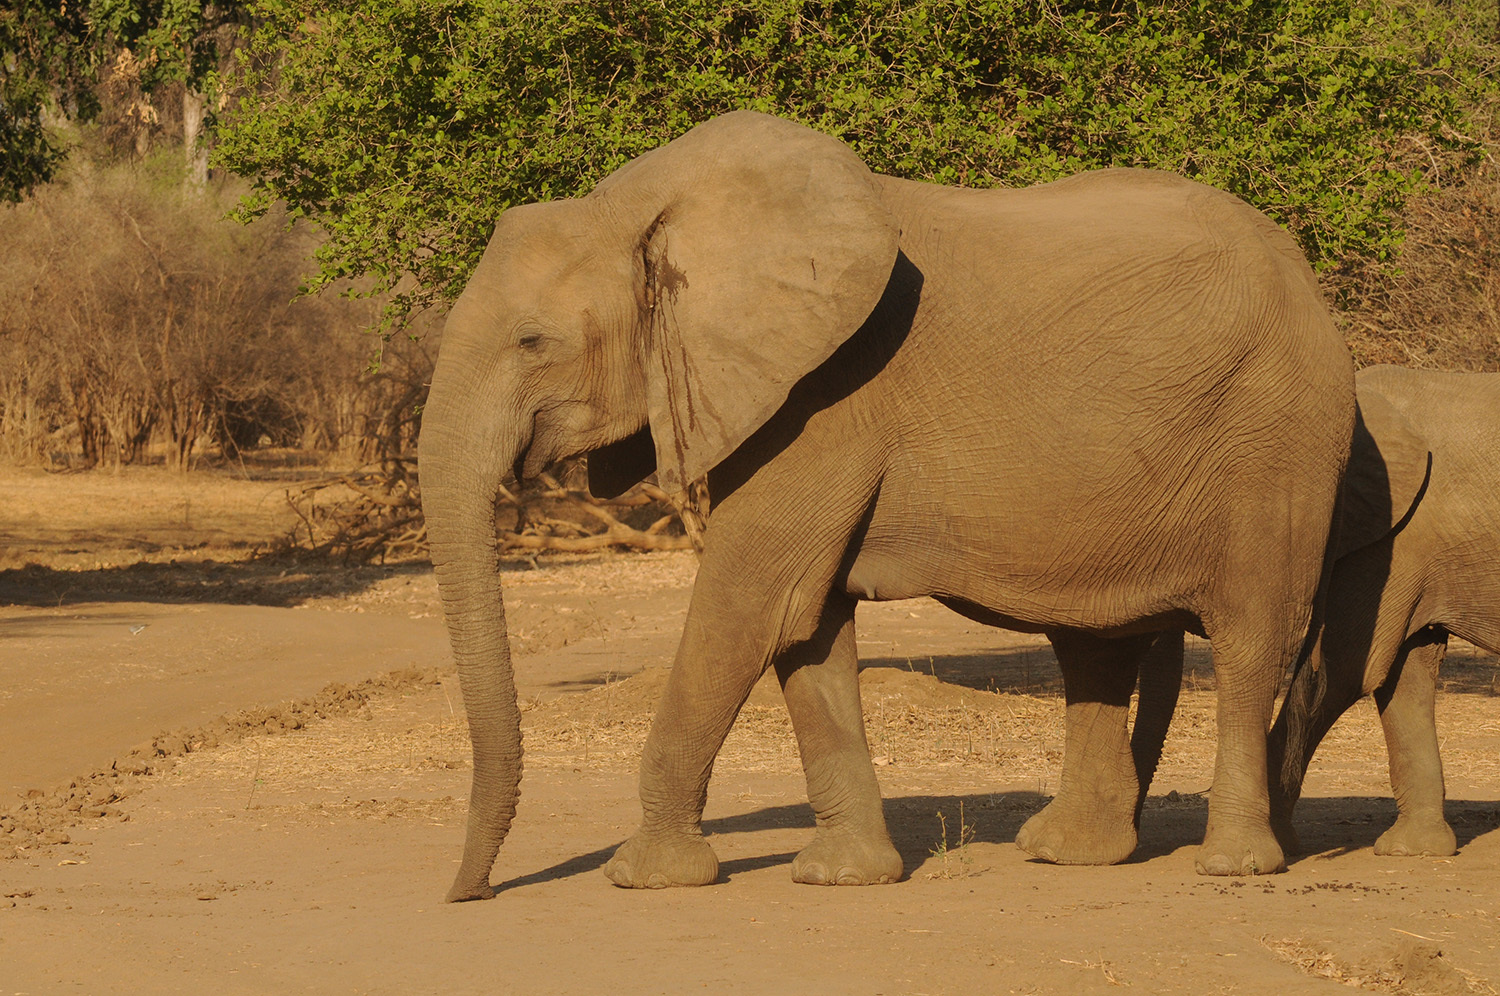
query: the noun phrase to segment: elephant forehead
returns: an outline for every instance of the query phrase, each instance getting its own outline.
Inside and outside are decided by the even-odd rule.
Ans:
[[[597,233],[582,229],[577,211],[527,211],[521,221],[499,225],[481,262],[467,286],[463,297],[498,313],[535,315],[583,312],[591,299],[608,297],[611,291],[625,292],[630,286],[633,262],[628,254],[608,251]],[[528,208],[545,209],[564,205],[524,205]],[[522,213],[523,207],[506,213]]]

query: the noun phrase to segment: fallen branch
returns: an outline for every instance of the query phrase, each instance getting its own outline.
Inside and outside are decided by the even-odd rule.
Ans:
[[[301,522],[283,541],[283,548],[303,550],[356,562],[425,555],[428,545],[414,458],[402,456],[288,489],[286,498]],[[501,550],[583,552],[612,548],[652,551],[693,549],[692,539],[683,530],[680,515],[659,489],[646,483],[612,500],[597,499],[581,487],[569,487],[550,474],[543,474],[538,485],[515,492],[502,486],[497,493],[497,539]],[[645,509],[658,513],[644,529],[625,520]]]

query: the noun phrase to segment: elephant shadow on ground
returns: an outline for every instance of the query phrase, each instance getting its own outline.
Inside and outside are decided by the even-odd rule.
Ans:
[[[960,813],[969,831],[963,834],[964,842],[1011,843],[1022,822],[1049,800],[1033,791],[963,795],[895,797],[884,801],[887,824],[908,873],[929,857],[942,833],[938,812],[947,822],[948,848],[961,847]],[[793,829],[806,831],[808,841],[815,826],[812,811],[806,802],[765,807],[748,813],[703,820],[703,831],[710,836]],[[602,868],[622,841],[497,885],[497,892],[567,878]],[[792,850],[721,861],[720,881],[766,867],[790,864],[798,851]]]
[[[1303,845],[1303,855],[1287,856],[1290,864],[1329,858],[1357,850],[1373,848],[1376,841],[1395,821],[1397,810],[1393,799],[1386,797],[1346,797],[1305,797],[1297,805],[1293,820]],[[1494,801],[1448,799],[1445,805],[1445,817],[1453,828],[1459,851],[1481,836],[1500,829],[1500,804]]]
[[[0,570],[0,605],[52,608],[88,603],[220,604],[288,608],[317,597],[342,597],[362,593],[383,579],[404,574],[415,576],[431,571],[426,562],[385,565],[344,564],[334,560],[311,560],[282,555],[267,555],[243,560],[151,562],[73,570],[35,564]]]
[[[1060,695],[1063,690],[1060,670],[1054,653],[1048,645],[1030,645],[991,650],[979,653],[901,656],[893,655],[860,659],[860,669],[889,668],[930,675],[942,682],[978,690],[1006,694],[1041,695]],[[1190,638],[1185,646],[1183,670],[1184,689],[1212,691],[1215,687],[1211,655],[1207,641]]]
[[[1302,854],[1286,855],[1289,866],[1331,858],[1356,851],[1372,849],[1377,840],[1395,821],[1397,810],[1392,798],[1371,796],[1307,797],[1298,802],[1294,820],[1302,845]],[[1149,798],[1142,814],[1139,845],[1130,862],[1145,861],[1201,842],[1207,825],[1208,794],[1180,795],[1175,792]],[[1454,830],[1460,850],[1481,835],[1500,829],[1500,802],[1449,799],[1444,810]]]
[[[1307,797],[1298,802],[1294,820],[1302,845],[1302,853],[1287,856],[1289,866],[1372,848],[1380,835],[1394,823],[1397,811],[1392,798],[1371,796]],[[1138,847],[1128,862],[1147,861],[1202,842],[1207,827],[1208,793],[1182,794],[1171,792],[1149,797],[1142,813]],[[1449,799],[1446,806],[1446,816],[1454,830],[1460,849],[1484,834],[1500,829],[1500,802]]]
[[[957,852],[966,844],[1012,844],[1021,825],[1049,801],[1049,797],[1031,791],[907,796],[885,799],[885,813],[893,841],[901,855],[908,879],[927,861]],[[1396,817],[1392,800],[1374,797],[1305,798],[1299,805],[1296,820],[1306,853],[1287,858],[1292,866],[1369,848]],[[1148,798],[1142,817],[1139,847],[1127,863],[1146,862],[1202,843],[1207,820],[1207,794],[1180,795],[1176,792]],[[807,830],[809,840],[815,823],[806,802],[767,807],[747,813],[703,821],[704,832],[710,836],[790,829]],[[1483,835],[1500,829],[1500,802],[1449,800],[1446,812],[1461,848]],[[601,869],[622,841],[498,884],[498,892],[565,879]],[[790,850],[724,860],[720,868],[721,883],[748,872],[791,863],[797,852]]]
[[[1062,681],[1055,655],[1048,645],[1002,648],[980,653],[900,656],[890,655],[860,659],[860,669],[889,668],[931,675],[942,682],[978,690],[1012,694],[1043,695],[1062,694]],[[1438,681],[1441,693],[1464,693],[1500,697],[1500,658],[1452,638]],[[1184,650],[1183,691],[1214,691],[1216,686],[1210,646],[1205,640],[1189,636]]]

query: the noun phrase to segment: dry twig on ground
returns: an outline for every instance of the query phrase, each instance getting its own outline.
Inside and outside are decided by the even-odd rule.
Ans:
[[[502,551],[588,552],[612,547],[642,551],[690,549],[692,544],[665,493],[645,482],[613,500],[596,499],[578,484],[564,485],[552,474],[543,474],[534,485],[514,491],[501,487],[497,502],[497,534]],[[427,543],[414,457],[401,456],[301,485],[287,491],[287,500],[301,521],[287,537],[287,548],[308,550],[353,561],[397,559],[426,553]]]

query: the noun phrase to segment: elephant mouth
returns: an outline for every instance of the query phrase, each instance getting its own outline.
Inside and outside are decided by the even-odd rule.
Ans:
[[[544,409],[542,412],[534,413],[520,442],[512,468],[518,482],[536,478],[555,462],[574,453],[559,445],[561,441],[556,420]]]
[[[525,434],[519,441],[510,469],[518,484],[540,473],[546,462],[540,459],[536,444],[537,434],[536,416],[534,412],[525,427]]]
[[[596,436],[602,434],[599,430],[580,430],[574,417],[579,403],[563,403],[545,407],[532,414],[520,443],[512,469],[518,481],[537,477],[555,462],[587,452],[594,447],[578,445],[578,436]]]

